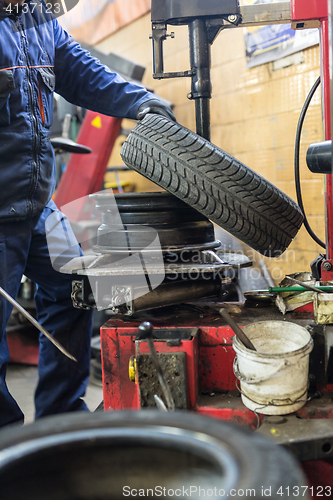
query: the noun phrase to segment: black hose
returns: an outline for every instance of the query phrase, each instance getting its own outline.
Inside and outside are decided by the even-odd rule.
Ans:
[[[302,129],[305,117],[312,98],[320,83],[320,77],[318,77],[316,81],[312,87],[307,97],[302,109],[299,119],[297,127],[295,143],[295,155],[294,159],[295,179],[295,183],[297,199],[298,204],[303,214],[304,218],[304,225],[308,233],[313,239],[316,243],[320,245],[321,247],[326,248],[325,243],[318,238],[311,228],[306,216],[303,203],[301,191],[300,180],[299,158],[300,154],[300,142]]]

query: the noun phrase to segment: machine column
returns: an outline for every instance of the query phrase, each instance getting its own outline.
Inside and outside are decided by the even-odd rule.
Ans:
[[[191,69],[196,72],[192,77],[192,85],[190,98],[195,100],[196,126],[196,130],[197,134],[210,141],[210,101],[212,89],[210,69],[211,63],[210,45],[208,39],[206,24],[205,19],[195,19],[189,23],[189,35],[190,57]]]

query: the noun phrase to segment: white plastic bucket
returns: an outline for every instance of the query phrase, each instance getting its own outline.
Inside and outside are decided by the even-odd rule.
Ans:
[[[262,321],[245,326],[243,329],[258,351],[248,350],[235,336],[233,340],[233,347],[237,354],[234,364],[234,372],[240,383],[242,401],[250,410],[267,415],[282,415],[294,412],[301,408],[306,403],[307,397],[309,361],[309,355],[313,348],[313,341],[308,331],[304,328],[291,322],[279,321]]]

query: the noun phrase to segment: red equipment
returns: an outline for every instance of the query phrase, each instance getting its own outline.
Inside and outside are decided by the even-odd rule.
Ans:
[[[77,142],[92,149],[92,153],[88,155],[80,155],[80,161],[77,155],[71,155],[65,171],[62,176],[55,195],[54,200],[57,205],[60,209],[71,202],[75,200],[75,204],[67,206],[66,214],[72,222],[76,222],[89,219],[91,215],[89,211],[84,210],[88,195],[100,191],[102,186],[107,164],[115,142],[120,132],[122,119],[106,116],[91,111],[87,111],[79,133],[77,138]]]

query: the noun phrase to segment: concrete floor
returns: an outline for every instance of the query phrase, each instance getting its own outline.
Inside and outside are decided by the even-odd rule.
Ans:
[[[7,384],[11,393],[21,408],[25,416],[25,423],[30,423],[34,421],[34,408],[33,397],[35,388],[37,381],[37,368],[38,367],[18,364],[10,364],[7,371]],[[96,385],[91,381],[88,386],[87,393],[85,399],[87,406],[93,412],[103,400],[102,389],[101,387]]]

